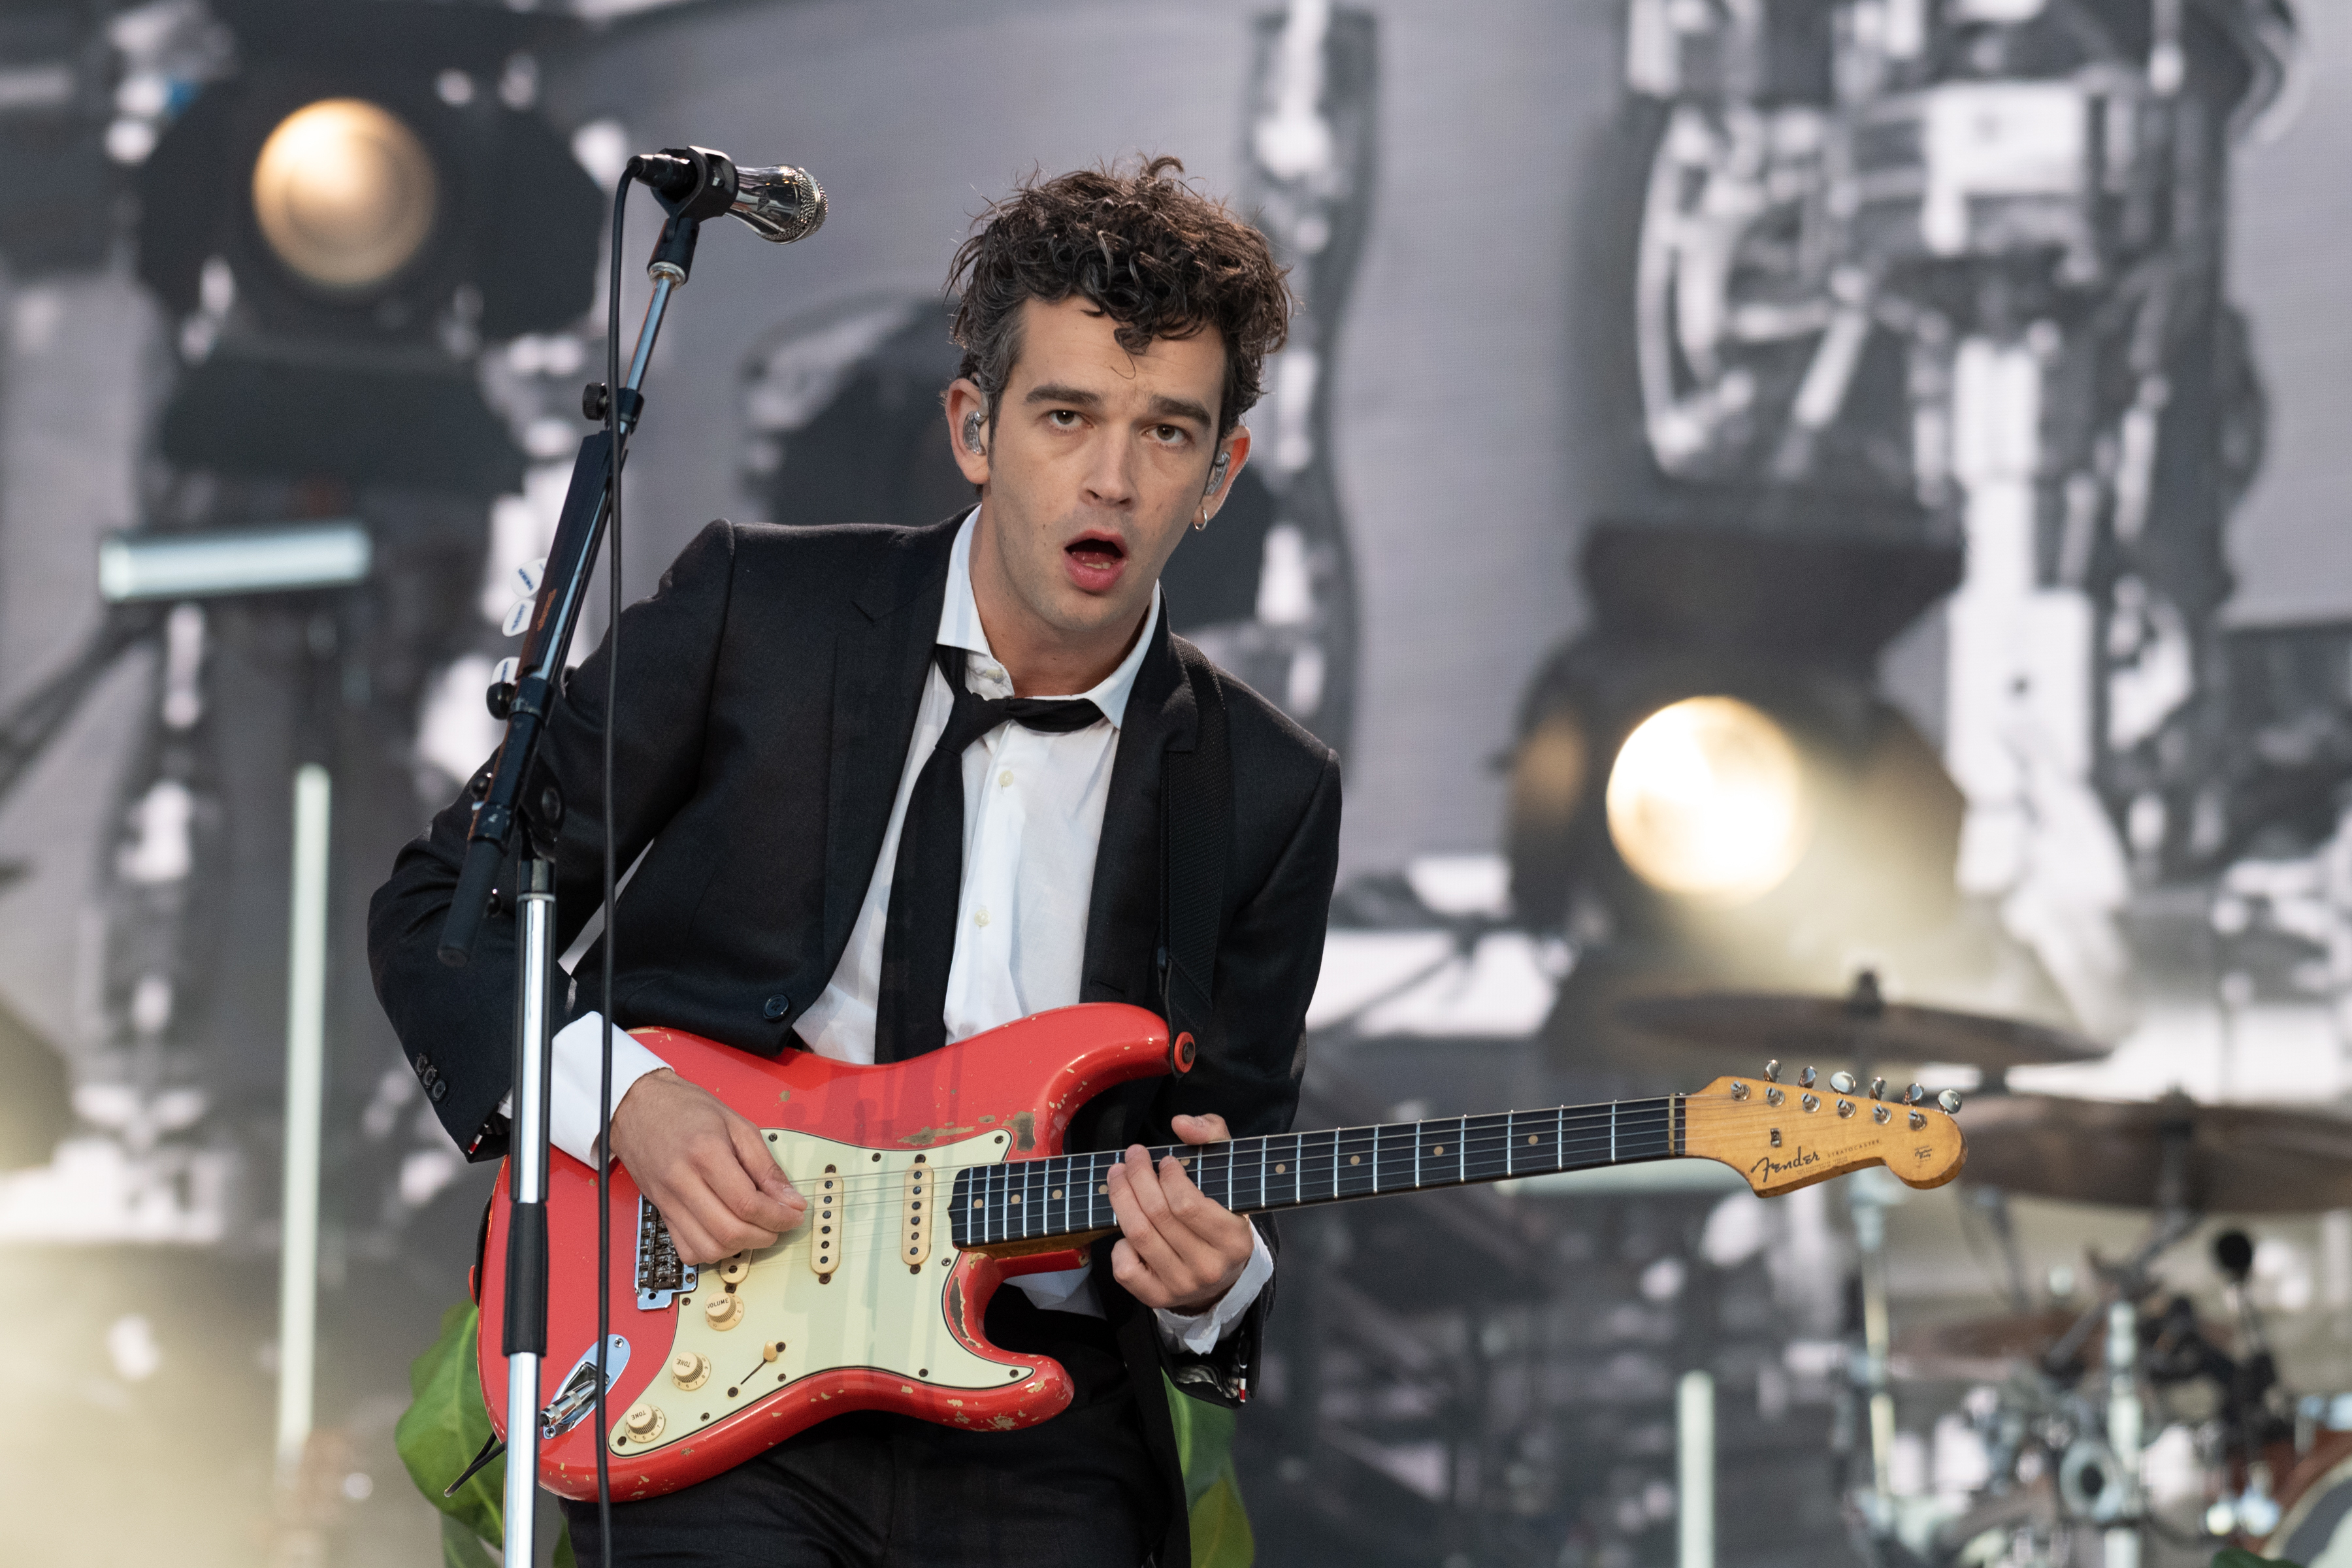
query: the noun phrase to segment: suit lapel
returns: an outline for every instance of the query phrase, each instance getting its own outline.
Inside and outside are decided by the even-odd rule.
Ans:
[[[950,554],[961,517],[903,534],[852,601],[856,612],[836,641],[824,900],[824,973],[837,966],[872,879],[900,782],[939,627]]]
[[[1160,795],[1165,752],[1191,750],[1198,723],[1192,696],[1176,658],[1163,607],[1151,647],[1139,670],[1119,733],[1092,879],[1081,995],[1087,1001],[1121,1001],[1156,1008],[1159,1002],[1152,961],[1160,922]]]

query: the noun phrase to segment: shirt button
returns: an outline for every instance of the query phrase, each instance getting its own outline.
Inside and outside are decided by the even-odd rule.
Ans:
[[[985,906],[981,906],[976,909],[973,919],[975,925],[979,927],[986,927],[990,922],[990,915]]]
[[[763,1005],[763,1015],[767,1019],[775,1020],[783,1018],[791,1010],[791,998],[786,994],[780,994],[768,997]]]
[[[1013,782],[1013,773],[1009,768],[1001,772],[997,782],[1000,787],[1009,787]]]

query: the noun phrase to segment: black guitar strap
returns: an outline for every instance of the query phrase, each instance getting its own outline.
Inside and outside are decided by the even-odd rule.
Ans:
[[[1232,843],[1234,802],[1227,718],[1218,672],[1198,647],[1180,637],[1171,639],[1194,700],[1198,719],[1194,749],[1166,753],[1161,812],[1163,915],[1160,957],[1163,1011],[1172,1037],[1188,1031],[1202,1053],[1219,1049],[1224,1044],[1213,1005],[1216,955],[1220,937],[1226,868]]]

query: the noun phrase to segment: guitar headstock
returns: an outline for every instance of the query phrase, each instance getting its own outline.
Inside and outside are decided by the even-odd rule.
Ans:
[[[1958,1176],[1967,1158],[1965,1142],[1954,1117],[1961,1106],[1958,1095],[1948,1089],[1932,1099],[1915,1083],[1899,1098],[1888,1098],[1884,1080],[1874,1079],[1866,1089],[1843,1071],[1817,1089],[1813,1068],[1806,1068],[1797,1085],[1780,1085],[1776,1061],[1759,1078],[1723,1077],[1684,1100],[1684,1153],[1710,1158],[1740,1172],[1759,1195],[1775,1195],[1878,1163],[1910,1186],[1924,1189],[1941,1185]]]

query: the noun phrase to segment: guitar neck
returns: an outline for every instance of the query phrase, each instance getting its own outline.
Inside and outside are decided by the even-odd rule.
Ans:
[[[1269,1212],[1340,1201],[1674,1158],[1685,1153],[1684,1096],[1243,1138],[1221,1143],[1154,1148],[1154,1161],[1173,1154],[1203,1194],[1237,1214]],[[1119,1152],[1099,1152],[965,1168],[954,1178],[952,1234],[959,1247],[1004,1247],[1076,1239],[1116,1228],[1107,1176]]]

